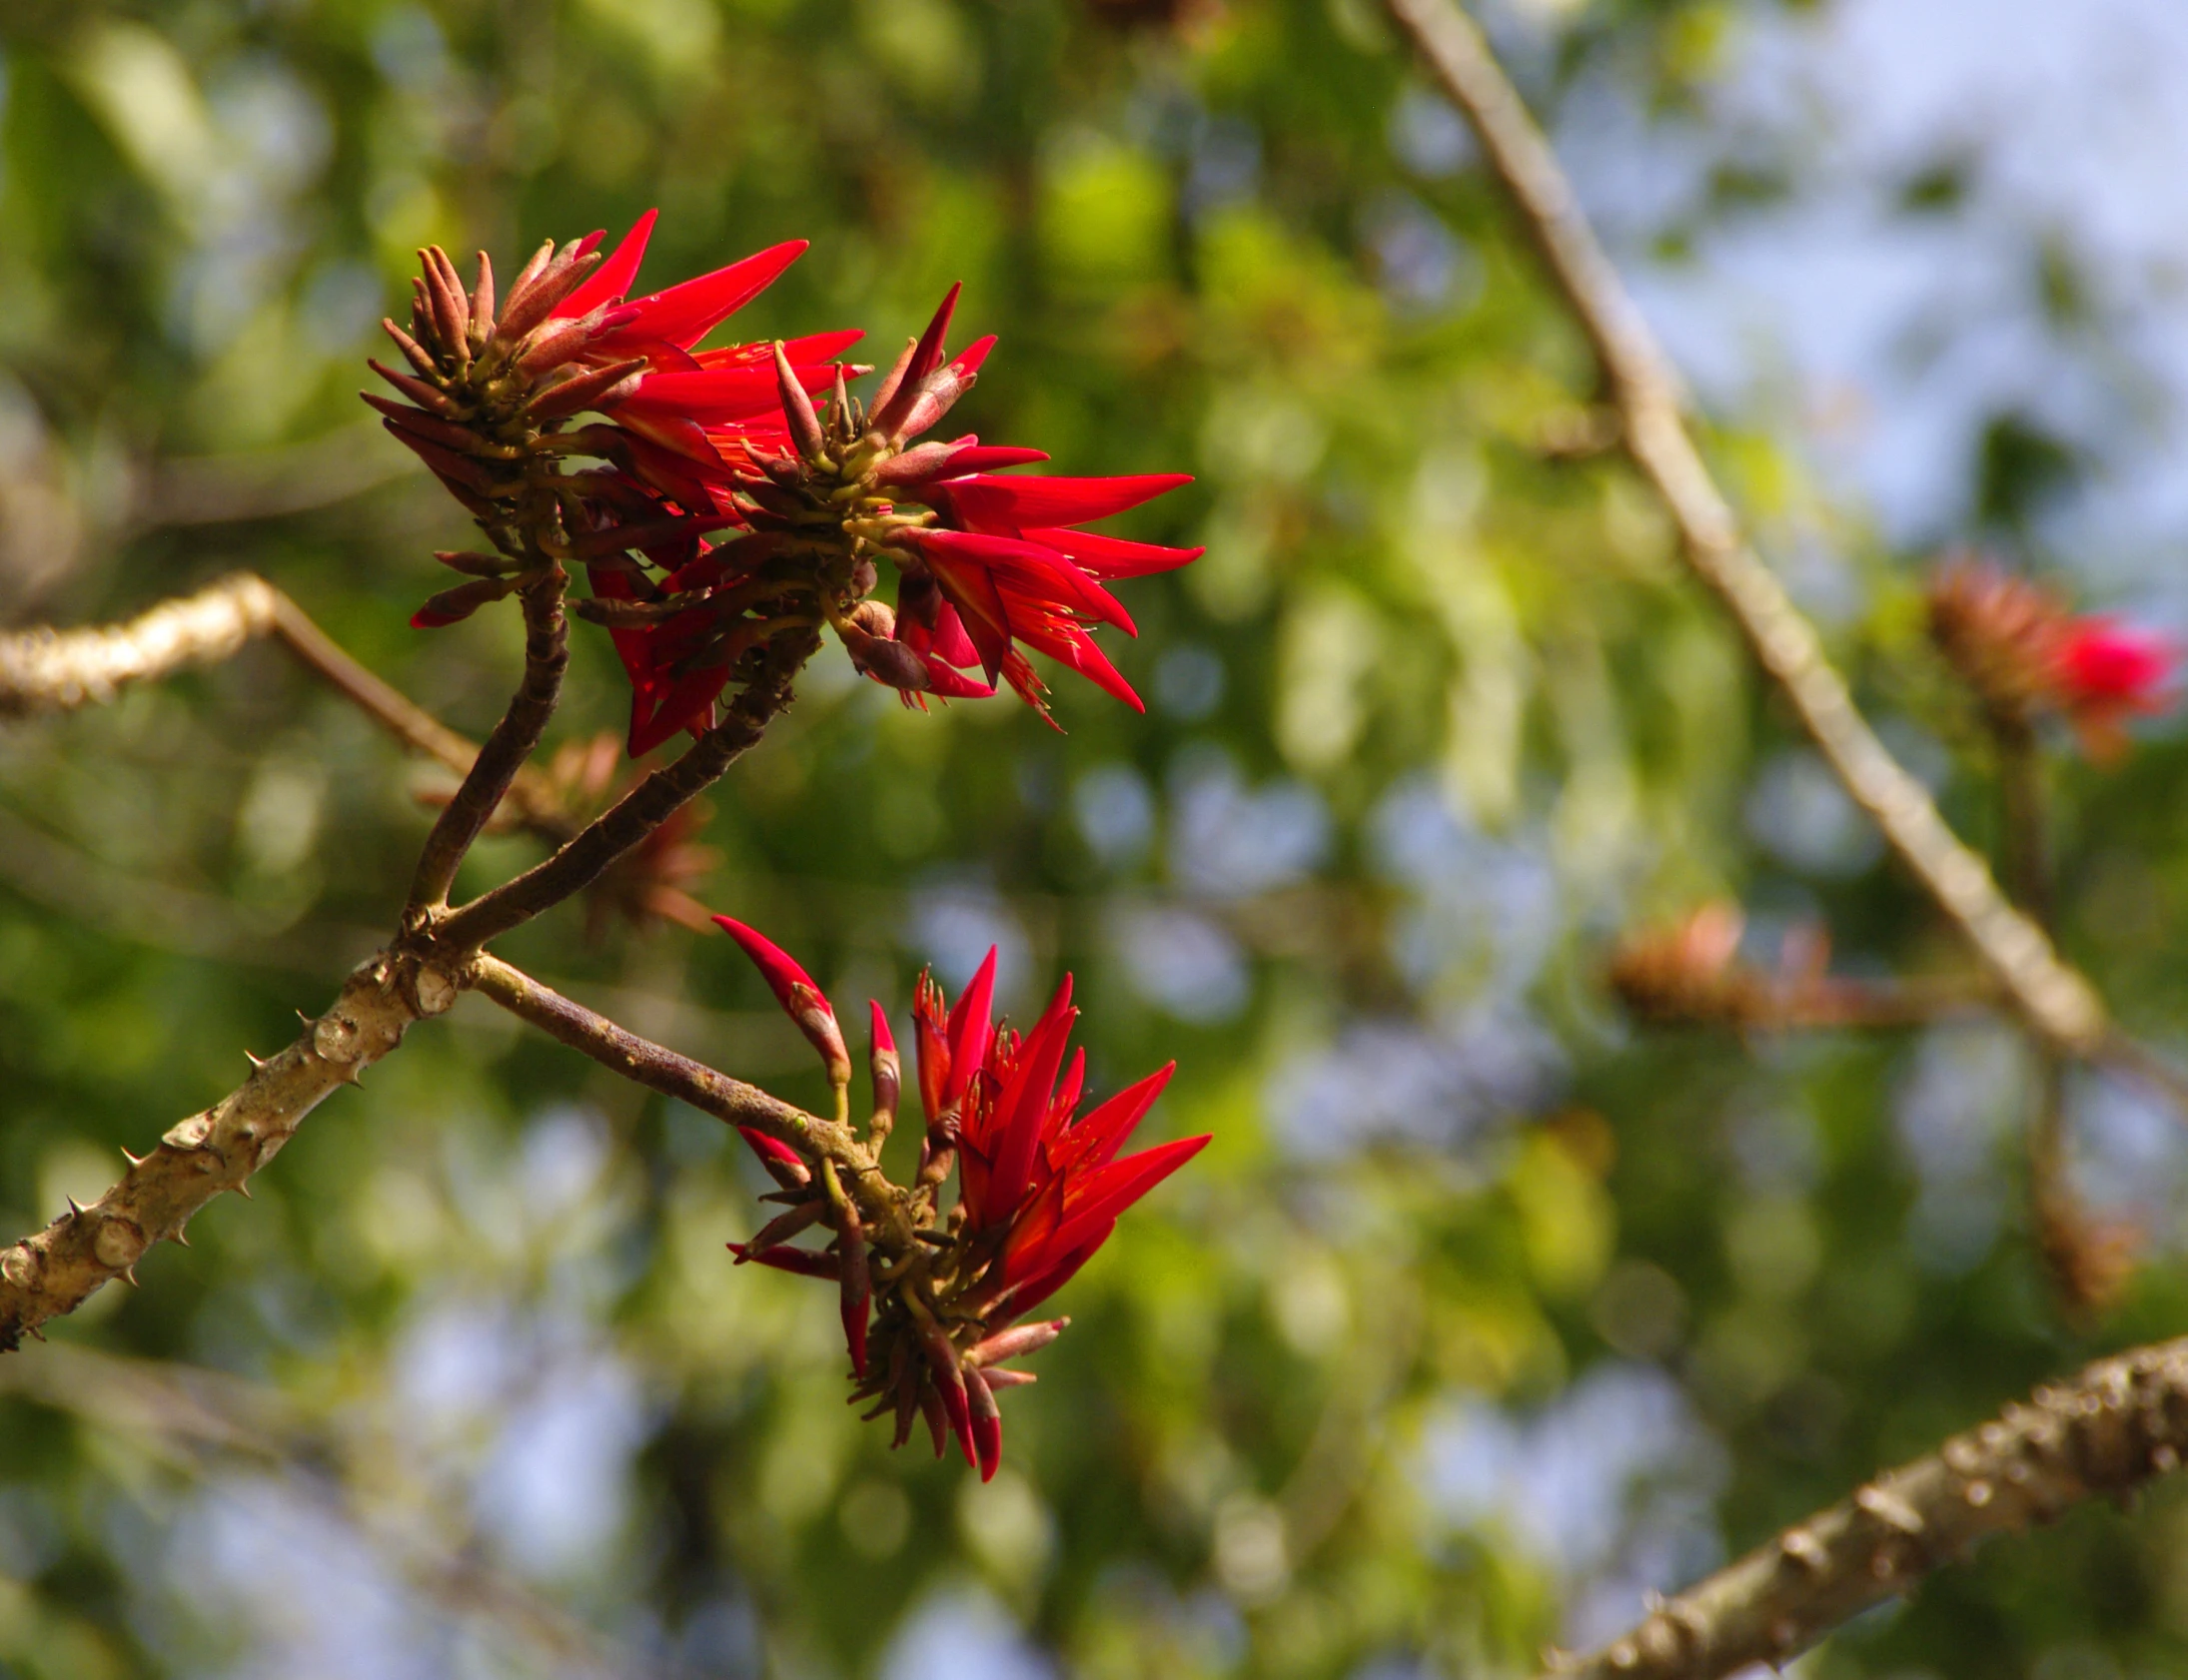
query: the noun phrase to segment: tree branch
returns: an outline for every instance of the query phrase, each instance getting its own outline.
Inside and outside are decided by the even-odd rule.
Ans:
[[[815,1158],[830,1159],[861,1173],[872,1165],[847,1128],[800,1110],[760,1090],[630,1032],[493,956],[483,953],[473,962],[465,983],[522,1020],[632,1082],[681,1101],[732,1126],[756,1130]]]
[[[1780,1664],[1862,1610],[1912,1590],[1921,1578],[1986,1537],[2054,1520],[2081,1500],[2122,1495],[2178,1468],[2188,1447],[2188,1337],[2094,1363],[2068,1383],[2047,1387],[1979,1426],[1949,1439],[1938,1451],[1880,1475],[1846,1499],[1790,1528],[1692,1589],[1662,1604],[1627,1636],[1588,1656],[1554,1658],[1546,1674],[1561,1680],[1715,1680],[1755,1663]]]
[[[62,631],[41,627],[0,637],[0,716],[62,711],[111,700],[116,690],[126,683],[160,677],[189,666],[218,663],[276,627],[280,593],[254,574],[236,573],[191,596],[166,601],[124,624]]]
[[[582,890],[676,810],[720,777],[736,759],[758,742],[768,724],[791,700],[791,680],[818,645],[817,633],[802,631],[781,638],[770,647],[759,675],[732,703],[726,716],[674,762],[653,773],[542,863],[448,914],[433,925],[434,946],[442,951],[471,952]]]
[[[225,1190],[245,1190],[246,1181],[278,1153],[308,1114],[340,1085],[357,1083],[362,1071],[396,1048],[411,1021],[444,1012],[456,999],[456,980],[436,967],[384,952],[353,972],[333,1006],[276,1056],[256,1064],[250,1079],[218,1104],[176,1125],[95,1204],[70,1210],[41,1232],[0,1251],[0,1351],[10,1350],[48,1319],[69,1312],[115,1276],[133,1279],[135,1262],[159,1240],[181,1241],[188,1220]]]
[[[527,633],[525,671],[516,695],[466,772],[462,786],[441,813],[421,853],[405,914],[406,927],[413,926],[443,907],[462,861],[539,745],[555,708],[568,658],[566,617],[562,608],[567,579],[558,565],[550,562],[519,591]]]
[[[2047,936],[2003,897],[1983,860],[1952,833],[1922,786],[1887,751],[1854,705],[1844,680],[1825,658],[1815,630],[1749,545],[1682,422],[1678,381],[1587,222],[1556,158],[1477,28],[1450,0],[1386,0],[1389,11],[1470,122],[1564,298],[1596,349],[1622,420],[1621,440],[1671,512],[1692,570],[1723,600],[1747,642],[1847,791],[1877,824],[1898,856],[2000,980],[2018,1013],[2048,1042],[2067,1055],[2088,1056],[2103,1046],[2109,1032],[2104,1007],[2088,981],[2060,959]]]

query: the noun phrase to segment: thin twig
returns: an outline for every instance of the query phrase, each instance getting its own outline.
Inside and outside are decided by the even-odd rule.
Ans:
[[[760,1090],[632,1033],[491,955],[477,956],[466,978],[467,985],[530,1024],[634,1083],[683,1102],[732,1126],[750,1129],[786,1143],[810,1159],[837,1164],[851,1181],[864,1211],[901,1222],[904,1211],[877,1180],[874,1158],[845,1124],[804,1112]],[[910,1242],[908,1224],[901,1235]]]
[[[2022,1531],[2090,1498],[2122,1495],[2178,1468],[2188,1445],[2188,1338],[2099,1361],[2068,1383],[2046,1387],[1930,1454],[1883,1474],[1655,1610],[1635,1630],[1590,1656],[1552,1658],[1547,1680],[1716,1680],[1754,1663],[1779,1664],[1871,1605],[1911,1592],[1921,1579],[1990,1535]]]
[[[771,647],[760,676],[734,700],[722,720],[671,764],[655,771],[545,861],[438,920],[433,936],[438,950],[471,952],[583,890],[669,816],[721,776],[728,767],[759,741],[771,719],[790,702],[792,678],[818,644],[817,634],[802,632],[781,638]]]
[[[465,775],[462,786],[440,814],[420,856],[405,915],[406,927],[415,927],[443,907],[462,862],[542,740],[555,708],[568,658],[566,617],[562,608],[567,576],[551,562],[519,591],[526,628],[526,667],[518,690]]]
[[[275,627],[279,594],[261,578],[238,572],[190,596],[167,601],[122,624],[62,631],[42,627],[0,637],[0,716],[69,710],[110,700],[123,684],[160,677],[185,667],[221,662]]]
[[[446,725],[343,650],[291,596],[275,589],[272,631],[296,658],[407,747],[447,767],[461,778],[469,775],[479,755],[479,745]],[[511,784],[504,802],[526,828],[552,844],[566,840],[575,828],[562,804],[538,771],[528,766],[520,771]]]
[[[1585,218],[1562,168],[1475,24],[1450,0],[1385,0],[1390,12],[1477,132],[1490,166],[1511,195],[1565,300],[1595,347],[1622,418],[1621,440],[1672,513],[1690,566],[1726,605],[1751,649],[1853,799],[1874,820],[1903,862],[2001,981],[2013,1005],[2034,1030],[2067,1055],[2089,1056],[2109,1030],[2102,1002],[2084,978],[2060,959],[2048,938],[2002,895],[1982,859],[1950,831],[1923,786],[1892,757],[1854,706],[1845,681],[1825,657],[1815,630],[1741,535],[1737,520],[1683,425],[1678,381]]]

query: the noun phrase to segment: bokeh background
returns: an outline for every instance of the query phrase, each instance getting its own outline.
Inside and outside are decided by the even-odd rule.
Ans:
[[[509,613],[427,635],[405,625],[463,516],[359,412],[363,362],[424,241],[499,259],[661,207],[650,285],[798,236],[812,252],[738,323],[745,337],[864,325],[880,359],[961,278],[965,329],[1003,335],[965,420],[1080,471],[1193,470],[1128,532],[1210,549],[1187,573],[1125,586],[1144,635],[1110,651],[1150,700],[1145,718],[1063,679],[1057,736],[1004,699],[918,716],[824,654],[790,717],[712,796],[710,904],[768,928],[835,991],[903,1008],[923,962],[956,984],[993,942],[1014,1011],[1078,974],[1098,1090],[1180,1061],[1152,1130],[1216,1134],[1058,1302],[1076,1323],[1007,1405],[1006,1470],[986,1488],[849,1420],[826,1291],[727,1265],[764,1186],[715,1123],[635,1092],[471,999],[318,1114],[258,1186],[0,1370],[0,1674],[38,1680],[510,1677],[1499,1677],[1620,1627],[1665,1590],[2085,1355],[2188,1323],[2181,1122],[2135,1087],[2078,1075],[2070,1092],[2078,1187],[2146,1234],[2145,1267],[2105,1315],[2070,1324],[2033,1257],[2019,1165],[2030,1062],[2002,1025],[1758,1040],[1637,1029],[1600,978],[1621,929],[1736,894],[1756,960],[1821,918],[1847,972],[1963,973],[1965,960],[1770,703],[1627,468],[1597,452],[1588,362],[1508,228],[1465,132],[1361,0],[12,0],[0,9],[0,622],[107,618],[248,565],[295,594],[348,648],[462,728],[491,723],[516,668]],[[2188,631],[2188,14],[2170,0],[1501,0],[1482,12],[1712,420],[1712,458],[1891,739],[1972,837],[1994,837],[1994,787],[1969,714],[1920,640],[1917,581],[1938,547],[1976,540],[2146,624]],[[437,782],[269,647],[86,714],[0,728],[0,1227],[31,1230],[281,1042],[391,923]],[[1802,1675],[2133,1680],[2188,1672],[2188,1501],[2169,1491],[1992,1548],[1807,1658]],[[2184,1046],[2185,745],[2163,721],[2102,770],[2058,747],[2064,940],[2140,1034]],[[508,942],[513,960],[679,1048],[813,1102],[803,1048],[725,942],[570,911]],[[581,626],[559,741],[618,727],[620,682],[601,635]],[[534,855],[510,838],[481,847],[475,885]]]

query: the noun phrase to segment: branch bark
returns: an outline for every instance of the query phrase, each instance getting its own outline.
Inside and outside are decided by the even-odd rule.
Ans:
[[[719,777],[761,738],[770,720],[790,703],[792,679],[818,645],[817,633],[803,632],[782,638],[770,648],[762,673],[733,701],[726,716],[674,762],[653,773],[542,863],[437,920],[433,930],[437,948],[471,953],[587,887],[628,850]]]
[[[11,1350],[49,1319],[72,1311],[95,1290],[119,1276],[134,1281],[134,1265],[155,1242],[182,1241],[188,1220],[225,1190],[245,1191],[248,1179],[274,1158],[310,1112],[342,1085],[357,1083],[363,1071],[396,1048],[411,1021],[445,1012],[457,995],[456,979],[434,966],[384,952],[354,971],[332,1007],[275,1057],[256,1063],[250,1079],[220,1102],[170,1128],[152,1154],[132,1161],[121,1181],[89,1207],[72,1207],[45,1230],[0,1251],[0,1351]]]
[[[1924,788],[1887,751],[1853,703],[1845,681],[1826,658],[1815,630],[1743,537],[1731,507],[1713,480],[1681,418],[1679,382],[1594,234],[1558,161],[1475,24],[1450,0],[1385,0],[1391,15],[1468,119],[1562,295],[1596,350],[1620,414],[1623,445],[1670,510],[1691,568],[1727,607],[1758,662],[1782,691],[1804,728],[1853,799],[1876,823],[1898,856],[1989,967],[2029,1026],[2063,1054],[2089,1057],[2105,1047],[2110,1031],[2102,1001],[2084,978],[2061,960],[2047,936],[2001,894],[1985,862],[1948,828]]]
[[[281,594],[251,573],[236,573],[191,596],[166,601],[124,624],[60,631],[41,627],[0,637],[0,716],[63,711],[109,701],[124,684],[160,677],[190,666],[218,663],[276,627]]]
[[[525,673],[509,706],[466,771],[462,785],[437,820],[422,851],[404,916],[406,927],[415,927],[443,908],[463,860],[538,747],[556,706],[568,658],[566,617],[563,608],[566,576],[550,561],[539,576],[519,590],[527,634]]]
[[[1949,1439],[1938,1451],[1891,1470],[1658,1608],[1632,1632],[1592,1655],[1553,1659],[1544,1680],[1715,1680],[1755,1663],[1779,1664],[1867,1607],[1911,1591],[1921,1578],[1988,1536],[2051,1521],[2082,1500],[2123,1495],[2178,1468],[2188,1447],[2188,1337],[2099,1361],[2066,1383],[2044,1388],[1979,1426]]]

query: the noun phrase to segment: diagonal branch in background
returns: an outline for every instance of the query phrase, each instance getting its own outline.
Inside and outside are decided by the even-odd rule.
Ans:
[[[1657,1606],[1638,1628],[1595,1654],[1554,1657],[1544,1680],[1717,1680],[1756,1663],[1779,1664],[1866,1608],[1911,1591],[1921,1578],[1992,1534],[2020,1532],[2092,1497],[2120,1497],[2179,1467],[2188,1448],[2188,1338],[2106,1359],[1944,1443],[1938,1451],[1880,1475],[1841,1502],[1811,1516],[1688,1591]]]
[[[119,687],[226,660],[257,639],[272,635],[298,660],[410,749],[466,777],[480,753],[477,745],[436,718],[348,654],[285,592],[252,573],[235,573],[192,595],[171,599],[122,624],[62,630],[41,627],[0,636],[0,717],[53,713],[111,701]],[[573,828],[565,808],[536,771],[520,772],[506,799],[518,821],[553,844],[568,838]]]
[[[238,572],[191,596],[166,601],[124,624],[59,631],[44,627],[0,636],[0,716],[71,710],[109,701],[124,684],[161,677],[179,669],[225,661],[251,641],[275,631],[281,594],[261,578]]]
[[[1892,757],[1854,705],[1845,681],[1825,657],[1816,631],[1751,547],[1684,425],[1678,381],[1586,219],[1552,150],[1477,27],[1451,0],[1385,0],[1390,13],[1472,125],[1492,169],[1511,196],[1555,283],[1596,350],[1620,415],[1622,442],[1672,513],[1690,566],[1726,605],[1752,651],[1848,792],[1878,826],[1895,852],[1997,977],[2016,1010],[2051,1047],[2076,1058],[2108,1053],[2114,1035],[2099,996],[2032,921],[2006,901],[1981,857],[1950,831],[1923,786]]]

